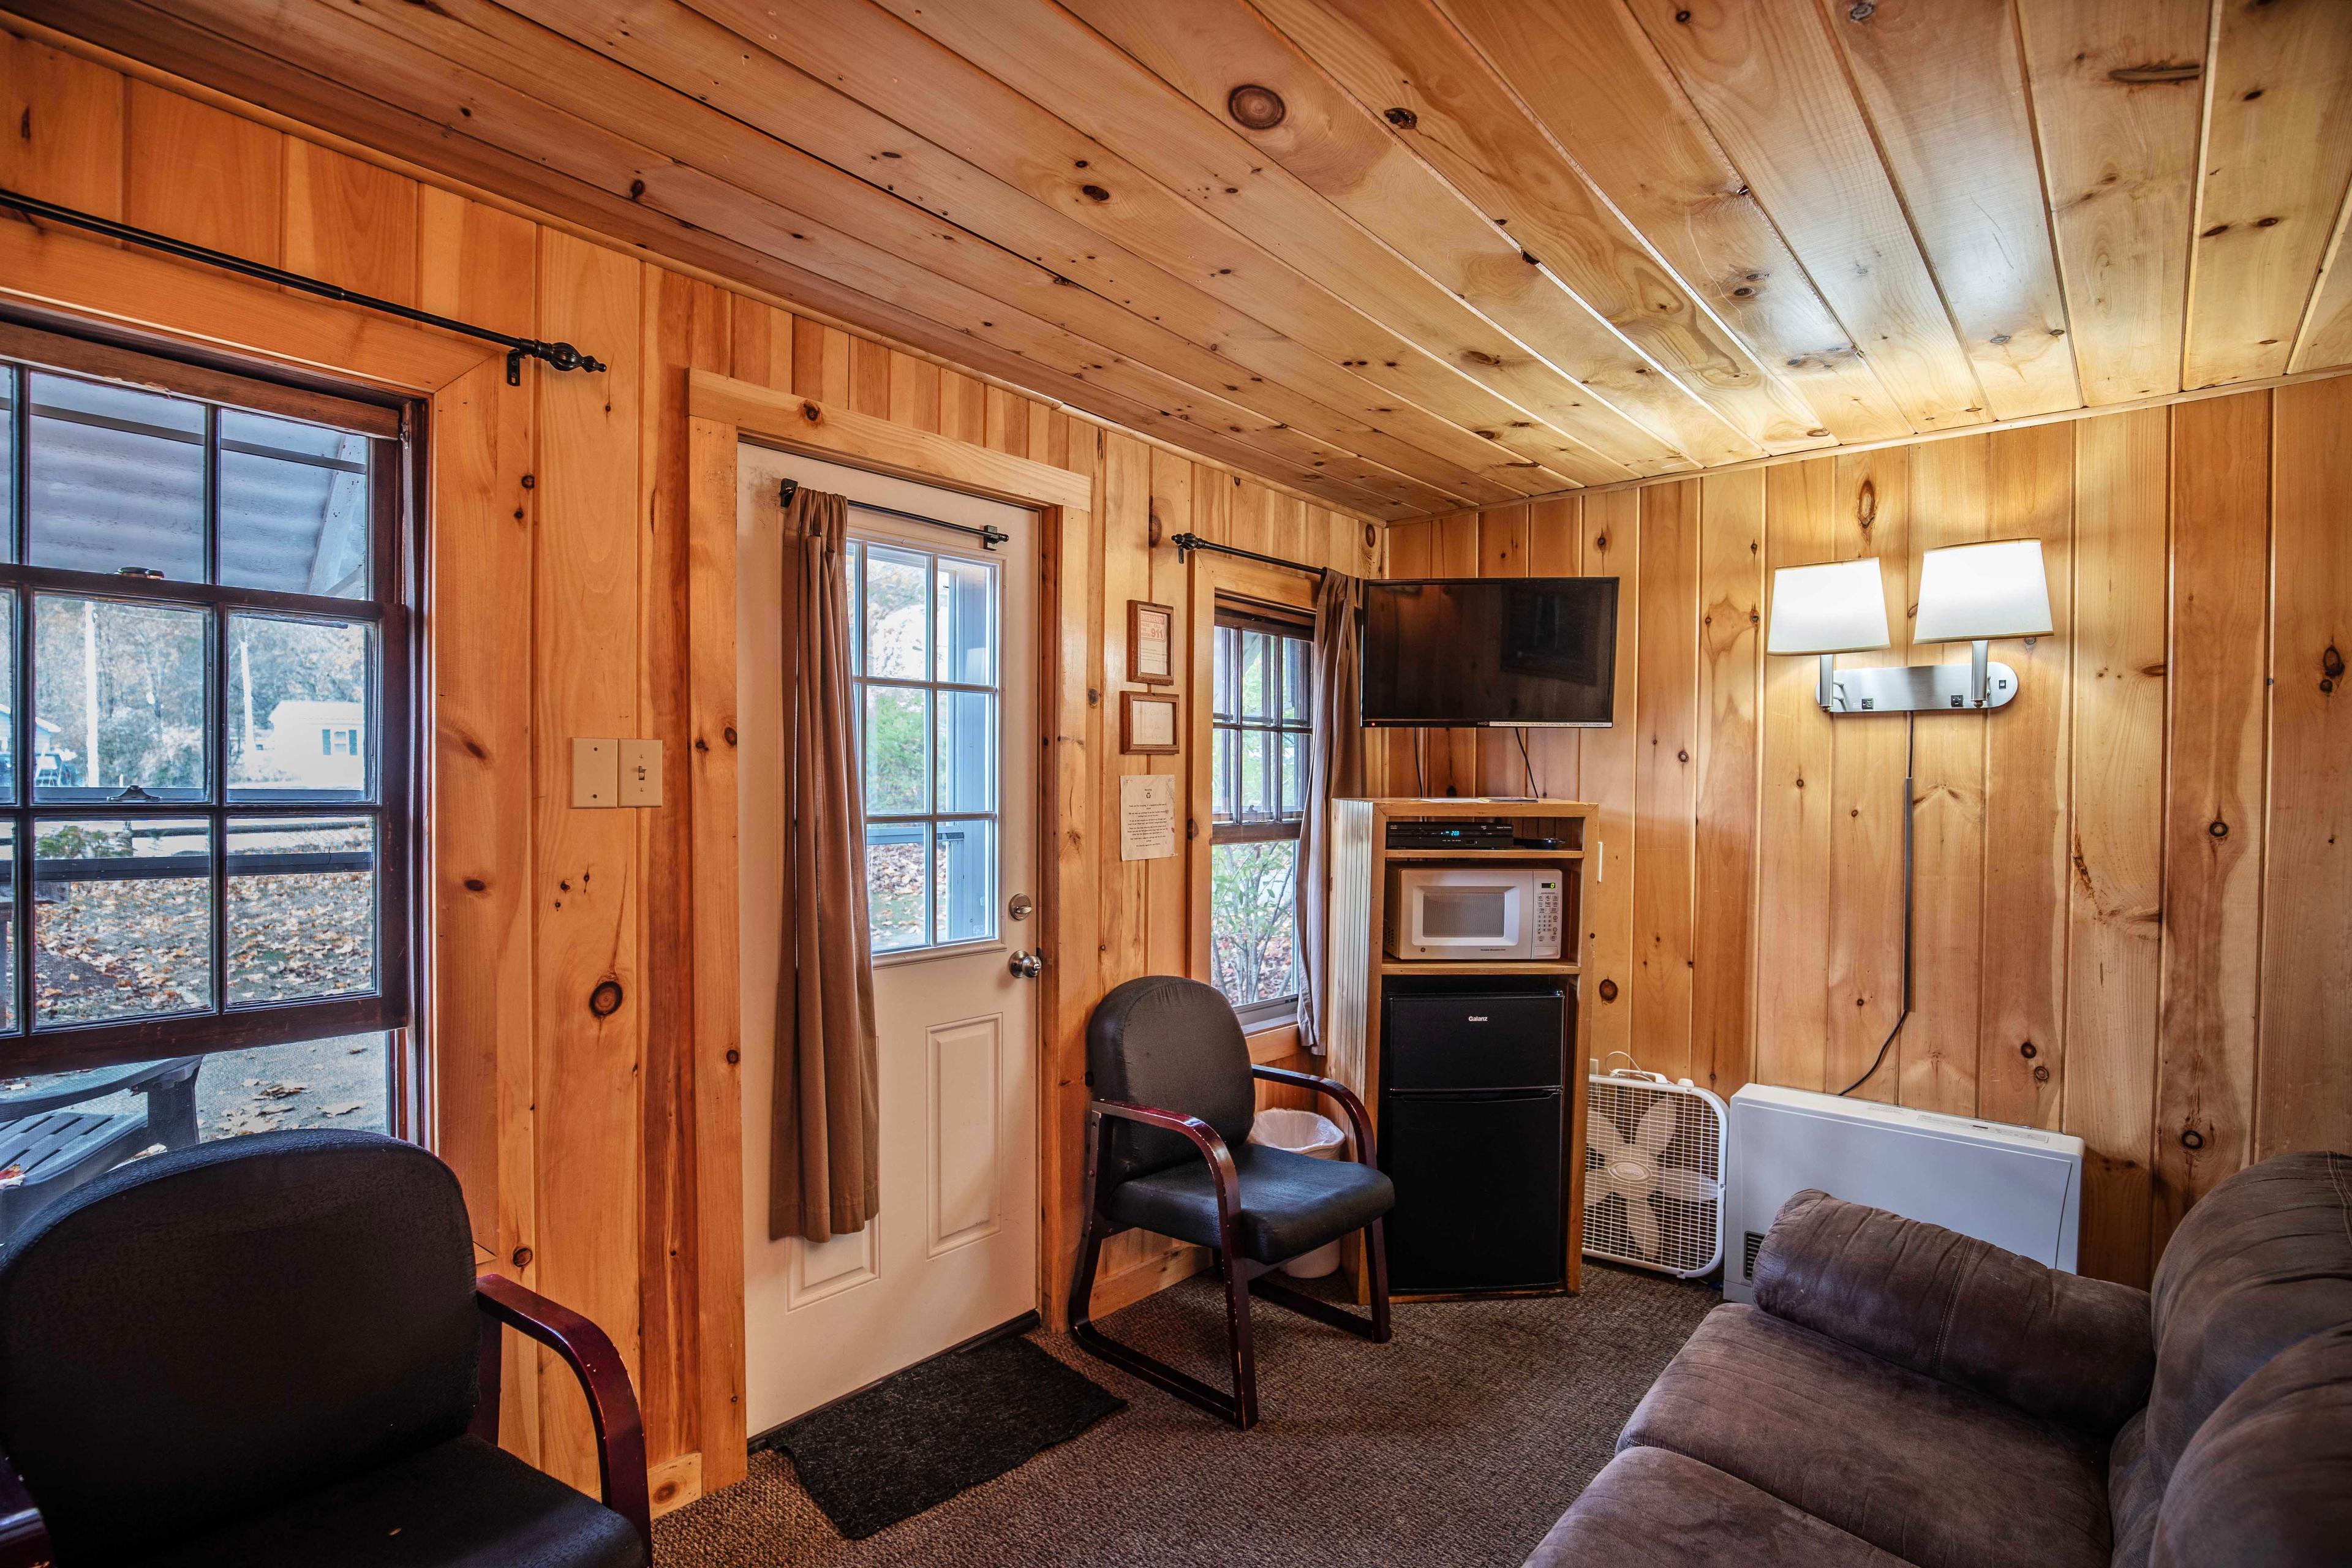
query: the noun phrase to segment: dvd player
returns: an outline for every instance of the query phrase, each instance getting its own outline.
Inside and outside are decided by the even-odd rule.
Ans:
[[[1386,847],[1391,850],[1508,849],[1515,847],[1514,824],[1507,819],[1471,820],[1392,820],[1386,826]]]

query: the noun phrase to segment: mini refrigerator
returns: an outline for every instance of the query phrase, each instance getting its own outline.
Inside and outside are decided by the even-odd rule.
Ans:
[[[1391,1289],[1405,1294],[1561,1288],[1565,1285],[1564,1158],[1568,1137],[1564,1070],[1568,1002],[1563,989],[1501,989],[1490,982],[1479,989],[1394,988],[1383,998],[1381,1106],[1378,1143],[1381,1166],[1394,1183],[1398,1198],[1386,1227]]]

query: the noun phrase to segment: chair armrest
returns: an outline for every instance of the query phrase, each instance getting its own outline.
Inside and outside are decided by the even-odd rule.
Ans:
[[[477,1305],[492,1326],[482,1350],[482,1393],[488,1417],[478,1415],[474,1434],[496,1441],[500,1325],[509,1326],[555,1351],[575,1372],[586,1394],[596,1429],[603,1501],[633,1526],[645,1546],[648,1563],[652,1558],[648,1483],[641,1412],[622,1357],[607,1335],[591,1321],[502,1276],[488,1272],[477,1278]]]
[[[32,1568],[51,1561],[50,1540],[43,1519],[5,1453],[0,1451],[0,1568]]]
[[[1995,1397],[2030,1414],[2109,1436],[2147,1402],[2155,1364],[2149,1297],[2144,1291],[2055,1269],[1974,1238],[1808,1189],[1784,1203],[1759,1250],[1754,1269],[1757,1307],[1896,1364]]]
[[[1349,1123],[1356,1142],[1358,1162],[1366,1165],[1378,1166],[1369,1115],[1360,1098],[1349,1088],[1334,1079],[1286,1068],[1253,1064],[1252,1070],[1254,1078],[1316,1090],[1338,1100]]]

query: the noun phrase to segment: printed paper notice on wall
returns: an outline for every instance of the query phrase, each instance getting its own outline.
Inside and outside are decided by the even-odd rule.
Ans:
[[[1123,862],[1171,858],[1177,854],[1176,781],[1171,774],[1123,775],[1120,781],[1120,857]]]

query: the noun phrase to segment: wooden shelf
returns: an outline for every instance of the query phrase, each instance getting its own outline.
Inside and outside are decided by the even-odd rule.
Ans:
[[[1379,973],[1394,976],[1419,975],[1580,975],[1580,963],[1563,961],[1408,961],[1382,959],[1379,965]]]
[[[1515,848],[1509,849],[1417,849],[1390,848],[1382,858],[1388,862],[1437,860],[1501,861],[1538,859],[1543,860],[1582,859],[1584,850],[1573,848]]]

